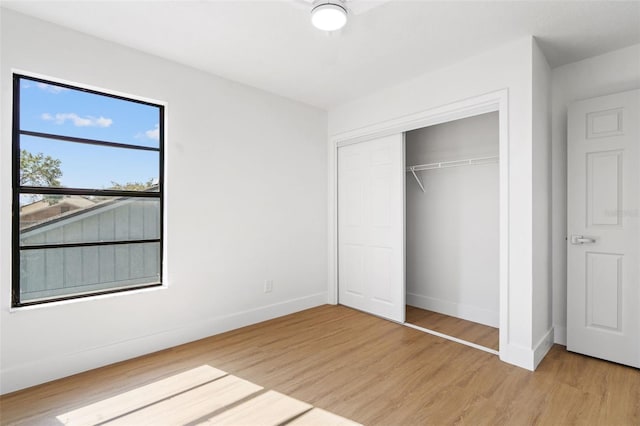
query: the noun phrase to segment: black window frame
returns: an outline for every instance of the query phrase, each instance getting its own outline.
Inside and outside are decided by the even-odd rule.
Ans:
[[[11,307],[16,308],[109,294],[126,292],[155,287],[163,286],[164,238],[164,153],[165,131],[165,105],[78,86],[19,73],[13,73],[12,136],[12,276]],[[159,200],[159,238],[151,239],[123,240],[33,245],[20,245],[20,194],[102,196],[136,198],[151,198]],[[159,243],[159,282],[150,283],[120,288],[107,289],[79,294],[59,296],[24,302],[20,300],[20,271],[21,251],[25,250],[132,244],[137,243]],[[130,144],[29,131],[20,129],[20,84],[23,79],[34,82],[47,84],[69,89],[159,108],[159,134],[158,147]],[[140,191],[58,187],[37,187],[20,185],[20,139],[21,135],[50,139],[72,143],[95,145],[120,149],[128,149],[159,152],[159,163],[158,191]]]

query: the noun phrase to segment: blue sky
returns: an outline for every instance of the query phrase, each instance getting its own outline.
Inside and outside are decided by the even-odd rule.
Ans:
[[[159,108],[137,103],[23,79],[20,88],[20,129],[24,130],[152,147],[158,147]],[[124,184],[132,181],[144,182],[159,176],[157,152],[105,147],[26,136],[21,136],[20,147],[34,153],[42,153],[61,160],[62,186],[100,189],[110,187],[112,181]]]

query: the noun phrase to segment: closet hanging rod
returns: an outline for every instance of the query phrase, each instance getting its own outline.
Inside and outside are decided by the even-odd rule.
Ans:
[[[478,165],[495,163],[499,160],[499,156],[493,156],[489,157],[480,157],[468,159],[433,163],[423,164],[410,166],[406,167],[406,171],[409,172],[421,171],[435,169],[473,165]]]
[[[423,184],[415,172],[427,170],[474,165],[491,164],[499,161],[499,156],[493,156],[491,157],[480,157],[462,160],[458,160],[445,162],[432,163],[409,166],[405,170],[412,173],[422,192],[426,192]]]

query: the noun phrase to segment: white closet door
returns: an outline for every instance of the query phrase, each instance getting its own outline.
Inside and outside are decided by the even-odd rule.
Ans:
[[[404,134],[398,134],[338,148],[338,269],[339,303],[398,322],[405,321],[404,245]]]
[[[570,106],[568,120],[568,228],[569,232],[568,259],[567,349],[640,368],[640,92],[637,90],[578,102]]]

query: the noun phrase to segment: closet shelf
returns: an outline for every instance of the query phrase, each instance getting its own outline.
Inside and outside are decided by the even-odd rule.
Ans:
[[[476,165],[490,164],[498,162],[499,158],[498,156],[492,156],[490,157],[480,157],[461,160],[415,165],[406,167],[406,171],[412,173],[422,191],[425,192],[423,184],[415,172],[436,169]]]

